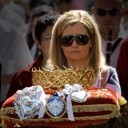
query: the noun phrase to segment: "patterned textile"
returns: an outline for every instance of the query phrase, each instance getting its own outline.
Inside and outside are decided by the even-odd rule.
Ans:
[[[70,126],[73,128],[75,128],[92,124],[95,125],[105,123],[112,118],[119,117],[120,115],[120,106],[121,106],[127,103],[126,102],[124,98],[119,94],[109,89],[86,89],[86,91],[88,94],[88,96],[85,102],[81,103],[80,103],[73,101],[72,100],[73,112],[75,119],[75,121],[70,121],[67,116],[67,113],[66,113],[60,118],[52,118],[46,113],[45,113],[43,118],[38,118],[36,115],[35,117],[23,120],[20,120],[15,111],[13,103],[16,100],[14,100],[17,95],[17,94],[14,95],[5,102],[4,106],[5,107],[1,109],[1,116],[2,118],[9,128],[12,128],[9,126],[13,126],[17,124],[21,126],[41,126],[45,127],[46,126],[50,127],[54,126],[56,128],[63,128],[66,126]],[[47,93],[48,95],[48,90]],[[51,93],[50,91],[49,94]]]

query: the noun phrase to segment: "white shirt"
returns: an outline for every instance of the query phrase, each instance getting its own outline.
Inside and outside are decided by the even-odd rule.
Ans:
[[[122,40],[113,52],[110,59],[110,66],[111,66],[116,68],[118,56],[119,56],[120,47],[122,43]],[[106,53],[107,41],[106,41],[102,39],[102,50],[104,55],[106,55]],[[115,41],[120,37],[118,35],[118,38],[113,41],[111,41],[112,45],[113,45]]]
[[[125,19],[123,17],[121,20],[120,29],[121,27],[120,35],[125,38],[128,38],[128,22],[123,20]]]

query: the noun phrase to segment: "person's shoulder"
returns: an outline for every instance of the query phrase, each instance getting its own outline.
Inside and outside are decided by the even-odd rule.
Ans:
[[[109,71],[112,72],[116,72],[116,68],[111,66],[108,66]]]
[[[124,38],[126,39],[123,39],[122,44],[122,46],[128,46],[128,38]]]
[[[20,77],[25,75],[26,74],[27,75],[31,73],[31,71],[33,63],[28,65],[16,72],[14,76],[16,77]]]

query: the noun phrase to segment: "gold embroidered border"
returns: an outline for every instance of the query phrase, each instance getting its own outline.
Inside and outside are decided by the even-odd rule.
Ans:
[[[53,118],[49,118],[47,119],[43,118],[39,119],[41,118],[37,119],[33,118],[35,119],[28,119],[21,121],[20,119],[7,116],[5,116],[2,118],[12,122],[13,123],[20,123],[18,122],[22,123],[37,122],[58,122],[69,121],[68,118],[61,118],[57,119]],[[114,117],[116,116],[112,114],[114,113],[111,113],[109,114],[97,116],[93,116],[83,117],[75,117],[75,121],[86,120],[94,120],[105,119],[109,119]]]
[[[92,120],[105,119],[109,119],[111,118],[120,116],[120,112],[118,107],[117,105],[103,104],[100,104],[96,105],[83,105],[73,106],[73,110],[75,113],[82,112],[100,112],[102,108],[102,111],[113,111],[109,114],[95,116],[75,117],[76,122],[77,121],[82,120]],[[63,117],[58,119],[50,118],[46,119],[46,118],[37,119],[39,118],[35,119],[36,118],[24,120],[22,121],[18,118],[9,117],[7,114],[14,114],[15,112],[13,107],[8,107],[10,108],[3,108],[1,111],[1,116],[2,114],[1,118],[11,121],[14,123],[23,122],[21,123],[25,122],[25,123],[27,122],[28,123],[32,121],[33,122],[51,122],[49,121],[56,122],[69,121],[68,118],[63,118]]]

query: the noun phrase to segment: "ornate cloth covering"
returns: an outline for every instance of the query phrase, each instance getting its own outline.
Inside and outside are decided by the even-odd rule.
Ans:
[[[74,116],[74,121],[69,120],[68,117],[68,112],[64,113],[60,118],[51,118],[47,112],[44,113],[44,117],[40,118],[38,118],[38,116],[31,118],[23,120],[20,120],[14,109],[14,102],[13,104],[16,95],[14,95],[8,99],[7,99],[5,107],[1,109],[0,113],[0,117],[2,120],[2,125],[6,124],[8,128],[12,128],[17,124],[24,127],[25,126],[38,126],[45,127],[45,126],[53,128],[65,128],[66,126],[70,126],[70,128],[76,128],[80,126],[85,126],[90,124],[94,124],[106,122],[110,119],[115,117],[119,117],[120,115],[120,106],[126,104],[126,100],[120,95],[113,91],[108,89],[104,89],[100,88],[101,89],[91,88],[94,83],[94,73],[92,69],[82,70],[77,69],[75,70],[66,68],[65,70],[59,69],[49,71],[45,69],[38,69],[40,70],[33,69],[32,73],[33,77],[33,85],[40,85],[44,90],[45,94],[51,95],[51,96],[56,92],[61,91],[59,90],[64,89],[65,84],[71,84],[69,85],[78,84],[82,85],[82,87],[88,94],[85,101],[81,103],[74,100],[72,100],[72,108]],[[66,99],[64,99],[66,104]]]
[[[75,121],[70,121],[67,116],[67,113],[66,113],[60,118],[52,118],[46,113],[45,113],[43,118],[38,118],[37,116],[35,117],[24,120],[20,120],[17,115],[14,109],[14,107],[10,107],[11,105],[1,109],[1,116],[6,125],[10,127],[8,128],[12,128],[9,126],[13,126],[18,123],[21,126],[46,126],[50,127],[55,126],[53,127],[58,128],[72,125],[73,126],[83,126],[89,124],[93,124],[102,122],[102,123],[107,121],[112,118],[121,116],[120,115],[120,105],[119,103],[125,104],[126,102],[121,96],[119,97],[116,96],[118,95],[114,92],[110,90],[106,89],[88,89],[90,90],[85,90],[89,93],[88,97],[85,102],[81,103],[76,102],[72,101],[74,117],[75,117]],[[119,99],[117,98],[121,98]],[[120,100],[120,102],[118,101]],[[62,125],[64,126],[61,126]]]

